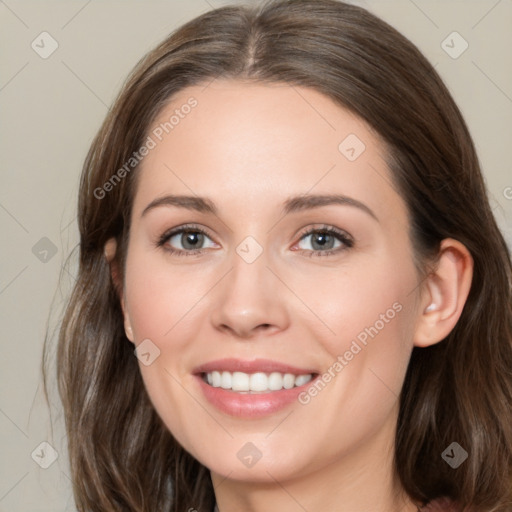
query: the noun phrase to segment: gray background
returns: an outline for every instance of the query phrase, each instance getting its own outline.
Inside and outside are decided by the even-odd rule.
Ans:
[[[163,1],[0,1],[0,104],[2,120],[0,127],[1,160],[0,221],[2,236],[0,263],[0,304],[2,332],[0,366],[0,512],[74,511],[61,414],[55,388],[52,397],[52,417],[42,397],[40,364],[44,335],[50,312],[50,327],[55,327],[73,279],[74,263],[63,269],[64,259],[78,242],[75,212],[78,179],[85,154],[123,80],[140,57],[180,24],[206,11],[230,2],[211,0]],[[466,118],[477,147],[488,186],[492,208],[511,248],[512,244],[512,135],[512,0],[370,0],[358,2],[396,27],[418,46],[441,74]],[[58,44],[57,50],[44,60],[39,53],[51,49],[49,36],[39,36],[45,30]],[[455,30],[469,45],[466,51],[454,59],[463,47],[463,40],[449,36]],[[47,469],[43,468],[52,461],[52,450],[41,442],[49,442],[59,456]]]

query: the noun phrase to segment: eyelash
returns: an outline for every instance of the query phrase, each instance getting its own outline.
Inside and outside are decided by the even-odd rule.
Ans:
[[[325,234],[332,235],[346,246],[341,248],[316,251],[310,250],[298,250],[301,254],[305,252],[310,253],[308,257],[322,257],[336,254],[353,247],[354,241],[345,233],[335,228],[328,226],[322,226],[324,227],[311,229],[301,234],[299,241],[305,237],[314,234]],[[164,248],[168,253],[179,257],[186,256],[194,256],[203,253],[203,249],[190,250],[186,251],[165,247],[165,245],[169,239],[178,234],[185,233],[200,233],[210,238],[212,238],[207,231],[198,226],[192,225],[185,225],[175,229],[175,228],[162,234],[155,245],[160,248]]]

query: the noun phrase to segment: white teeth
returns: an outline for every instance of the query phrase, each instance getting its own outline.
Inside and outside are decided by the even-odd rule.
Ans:
[[[311,380],[311,375],[299,375],[295,380],[295,384],[296,386],[300,386],[305,384]]]
[[[221,379],[220,386],[224,389],[231,389],[232,383],[232,377],[230,373],[225,371],[221,373]]]
[[[285,374],[283,380],[283,387],[286,389],[290,389],[294,387],[294,385],[300,386],[301,385],[307,382],[311,377],[311,375],[305,375],[297,377],[293,377],[295,376],[291,374]],[[306,380],[300,384],[296,382],[300,382],[300,377],[302,377],[302,381],[306,377],[308,379]]]
[[[251,391],[267,391],[268,379],[265,373],[255,373],[250,376],[249,383],[249,387]]]
[[[268,377],[268,388],[273,391],[282,389],[283,387],[283,376],[282,374],[277,372],[272,372]]]
[[[223,389],[241,392],[259,392],[278,391],[282,389],[290,389],[296,386],[301,386],[307,383],[313,378],[312,374],[295,375],[289,373],[283,374],[278,372],[274,372],[267,374],[260,372],[249,374],[242,372],[229,372],[225,371],[221,372],[217,371],[206,373],[206,382],[213,387],[222,387]]]
[[[250,378],[249,374],[244,373],[240,372],[234,372],[232,375],[232,391],[250,391]],[[223,373],[228,373],[227,371]]]
[[[212,386],[215,387],[220,387],[221,385],[221,376],[220,372],[216,371],[213,371],[211,374],[212,382]]]

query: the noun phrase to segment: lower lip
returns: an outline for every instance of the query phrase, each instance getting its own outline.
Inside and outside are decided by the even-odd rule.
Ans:
[[[313,383],[315,378],[303,385],[289,389],[284,389],[277,391],[261,393],[243,393],[235,392],[218,387],[212,387],[204,381],[201,375],[196,375],[201,389],[207,400],[219,410],[231,416],[247,418],[257,418],[269,415],[283,409],[298,399],[298,395]]]

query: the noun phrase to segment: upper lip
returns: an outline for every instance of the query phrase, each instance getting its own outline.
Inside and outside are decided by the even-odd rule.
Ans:
[[[209,373],[213,371],[221,371],[251,373],[259,373],[257,372],[268,373],[277,372],[285,374],[287,373],[295,375],[315,374],[317,372],[310,368],[300,368],[284,363],[267,359],[262,359],[246,360],[231,358],[226,358],[205,363],[200,365],[193,370],[194,374]]]

